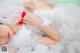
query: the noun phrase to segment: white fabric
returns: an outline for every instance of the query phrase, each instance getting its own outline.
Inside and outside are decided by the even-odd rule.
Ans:
[[[65,13],[64,18],[61,17],[60,14],[61,12],[63,14],[62,12],[64,7],[60,9],[58,8],[59,9],[55,11],[55,13],[51,13],[54,14],[54,15],[51,15],[53,16],[49,18],[49,16],[48,18],[46,14],[45,16],[43,14],[42,16],[40,15],[42,18],[44,16],[45,17],[46,16],[48,19],[49,20],[53,22],[53,26],[54,24],[57,28],[58,26],[58,30],[59,28],[62,33],[64,37],[62,40],[63,44],[62,43],[60,44],[64,46],[62,48],[64,49],[60,51],[62,52],[60,53],[77,53],[78,50],[78,53],[80,53],[80,49],[79,51],[80,47],[79,48],[80,43],[80,39],[79,41],[80,37],[80,23],[79,25],[80,21],[80,7],[76,7],[76,6],[72,4],[70,5],[71,4],[67,5],[70,6],[64,10],[66,10],[66,15]],[[9,10],[13,8],[14,4],[16,5],[17,2],[13,3],[15,2],[13,2],[14,0],[8,0],[3,1],[5,0],[0,0],[0,15],[1,17],[0,18],[3,17],[3,16],[9,14],[7,15],[11,14],[7,12],[9,11],[6,10],[6,6],[7,7],[10,5],[10,7],[8,8]],[[25,46],[22,46],[21,48],[20,46],[21,42],[19,45],[20,49],[18,52],[25,53],[30,53],[27,51],[29,51],[27,47],[25,51]],[[48,49],[46,47],[42,45],[41,48],[45,49],[44,48]],[[37,51],[42,53],[44,53],[40,51],[42,50],[37,49]],[[64,20],[65,23],[63,25],[62,22],[64,21],[61,20]],[[18,44],[16,43],[15,43],[16,47]],[[63,3],[62,6],[63,4],[66,8],[67,4],[66,7]],[[2,11],[2,9],[4,10],[6,11]],[[59,14],[57,14],[56,13],[56,12],[59,13]],[[19,0],[16,0],[14,1],[18,1]],[[55,14],[57,15],[55,16],[54,17]],[[20,3],[21,0],[19,1]],[[55,17],[57,18],[52,18]],[[19,2],[18,4],[20,4]],[[13,4],[11,5],[9,4]],[[77,41],[74,41],[75,40]]]
[[[21,17],[21,13],[26,10],[24,8],[22,5],[23,1],[22,3],[23,0],[17,1],[19,0],[5,0],[4,2],[4,0],[1,2],[0,9],[0,22],[4,24],[10,24],[8,25],[15,24],[16,24],[20,17]],[[18,18],[13,18],[16,17]],[[5,17],[7,18],[4,18]]]
[[[53,24],[53,23],[58,25],[62,24],[63,20],[63,17],[64,13],[63,15],[64,9],[63,7],[55,7],[51,10],[40,9],[36,9],[33,11],[34,15],[38,16],[43,22],[44,26],[46,25],[47,26],[51,24]],[[54,23],[54,22],[55,22],[56,23]],[[60,23],[59,24],[59,22],[60,22]]]
[[[17,50],[17,53],[52,53],[57,51],[57,49],[55,49],[54,51],[53,50],[54,48],[51,48],[51,46],[45,46],[44,44],[41,43],[39,43],[39,40],[41,38],[42,35],[42,33],[39,32],[38,30],[35,30],[36,29],[30,26],[25,26],[23,25],[22,28],[18,31],[18,33],[16,33],[16,35],[13,37],[11,44],[13,44],[13,46],[19,49]],[[52,47],[59,46],[60,47],[60,45],[54,45],[54,46],[52,46]],[[49,49],[50,47],[51,49]],[[52,50],[51,49],[52,49]],[[59,51],[59,50],[58,51]]]
[[[65,5],[61,6],[60,7],[58,6],[52,10],[50,11],[42,9],[40,9],[36,10],[35,8],[34,13],[34,14],[39,17],[39,18],[43,20],[44,23],[44,18],[46,21],[46,19],[52,22],[51,23],[61,34],[61,38],[62,36],[61,41],[61,45],[63,45],[62,50],[61,49],[62,53],[75,53],[79,52],[80,53],[79,49],[80,49],[79,47],[78,47],[80,43],[79,44],[80,40],[80,32],[79,34],[80,30],[80,26],[79,28],[80,24],[79,25],[80,19],[80,17],[79,19],[80,15],[80,6],[74,5]]]
[[[37,10],[36,8],[33,13],[35,13],[33,14],[39,17],[40,20],[41,18],[41,22],[42,20],[44,27],[46,24],[46,26],[51,24],[51,22],[47,19],[45,18],[48,16],[50,16],[48,11],[47,13],[46,10],[40,9]]]
[[[14,46],[15,44],[15,47],[19,48],[22,44],[23,46],[23,43],[27,42],[25,41],[30,41],[27,39],[29,39],[29,36],[31,32],[29,31],[27,31],[29,30],[24,27],[26,26],[24,26],[19,30],[18,34],[17,32],[16,35],[13,37],[12,42]],[[28,38],[27,38],[27,37],[28,37]]]

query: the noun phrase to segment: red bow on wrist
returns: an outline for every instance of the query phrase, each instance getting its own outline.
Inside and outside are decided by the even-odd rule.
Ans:
[[[21,20],[19,21],[18,22],[19,25],[26,24],[24,22],[24,18],[27,14],[26,13],[24,10],[21,14]],[[29,16],[27,16],[27,17],[28,17]]]

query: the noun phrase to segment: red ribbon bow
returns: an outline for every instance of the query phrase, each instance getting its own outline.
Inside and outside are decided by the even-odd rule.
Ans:
[[[26,13],[24,10],[21,14],[21,20],[19,21],[18,22],[19,25],[26,24],[24,22],[24,18],[27,14]],[[27,17],[28,17],[29,16],[27,16]]]

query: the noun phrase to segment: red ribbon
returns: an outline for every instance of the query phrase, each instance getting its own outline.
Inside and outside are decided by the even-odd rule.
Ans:
[[[24,21],[24,17],[27,15],[25,11],[24,10],[21,14],[21,20],[19,21],[18,22],[19,25],[26,24],[22,21]]]

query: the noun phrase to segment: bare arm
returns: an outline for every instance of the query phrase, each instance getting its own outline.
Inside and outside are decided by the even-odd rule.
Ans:
[[[49,37],[55,41],[59,41],[60,40],[59,33],[55,30],[56,29],[50,26],[42,26],[42,21],[37,18],[37,17],[32,14],[31,13],[30,17],[33,25],[37,27],[42,29],[42,30],[48,34],[48,38]]]
[[[43,44],[48,46],[49,45],[56,44],[57,42],[56,41],[51,39],[52,38],[47,37],[43,37],[40,39],[40,43],[44,43]]]

